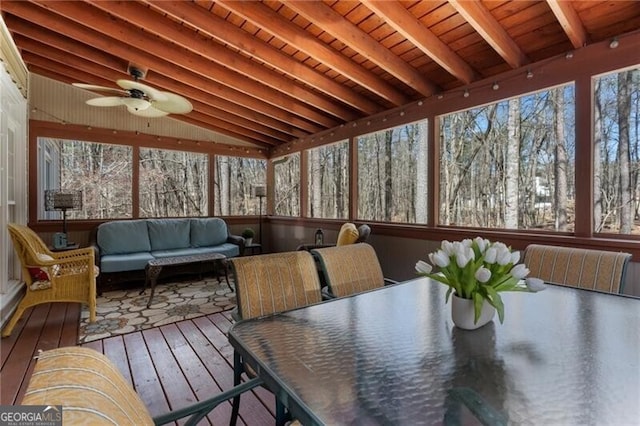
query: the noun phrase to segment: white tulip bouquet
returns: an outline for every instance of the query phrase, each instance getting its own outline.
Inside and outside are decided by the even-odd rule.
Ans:
[[[458,242],[443,241],[439,250],[428,255],[430,263],[420,260],[416,264],[415,269],[419,275],[431,278],[449,286],[446,296],[447,302],[452,291],[460,298],[473,300],[476,322],[480,316],[484,299],[495,308],[502,324],[504,317],[504,306],[499,293],[505,291],[514,291],[535,292],[543,290],[546,286],[540,278],[526,277],[531,271],[523,264],[518,264],[520,257],[520,251],[513,251],[503,243],[491,241],[478,237],[472,240],[468,239]],[[438,268],[438,272],[433,272],[434,266]]]

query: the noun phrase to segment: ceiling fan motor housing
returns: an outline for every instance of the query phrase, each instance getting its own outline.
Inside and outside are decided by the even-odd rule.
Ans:
[[[128,69],[128,72],[133,78],[136,81],[140,79],[144,79],[145,77],[145,72],[139,68],[138,68],[134,66],[130,65]]]

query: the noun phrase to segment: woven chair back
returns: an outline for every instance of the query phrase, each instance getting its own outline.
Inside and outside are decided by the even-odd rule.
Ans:
[[[530,276],[539,278],[547,282],[573,287],[577,287],[613,293],[622,292],[626,267],[631,257],[630,253],[584,249],[532,244],[525,249],[524,262],[530,271]]]
[[[241,257],[230,259],[236,281],[236,294],[239,318],[246,319],[264,316],[308,305],[321,301],[320,284],[313,258],[309,252],[303,251],[297,251]]]
[[[47,254],[51,255],[51,253],[45,244],[35,232],[26,226],[12,223],[7,225],[14,247],[19,259],[23,265],[34,265],[38,263],[36,256],[38,254]]]
[[[366,243],[356,243],[356,244],[318,249],[311,251],[319,260],[322,272],[333,295],[337,297],[342,297],[381,287],[385,284],[383,273],[375,251],[372,246]]]

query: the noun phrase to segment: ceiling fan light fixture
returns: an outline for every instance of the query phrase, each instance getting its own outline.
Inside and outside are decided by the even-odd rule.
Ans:
[[[150,102],[144,99],[132,98],[124,98],[123,101],[126,106],[130,109],[132,109],[136,111],[142,111],[147,109],[151,106]]]

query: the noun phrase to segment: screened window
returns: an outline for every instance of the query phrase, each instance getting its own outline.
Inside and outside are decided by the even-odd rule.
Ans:
[[[440,224],[468,227],[570,231],[574,230],[575,202],[575,152],[574,87],[569,85],[448,115],[441,117],[440,138]]]
[[[594,82],[594,183],[594,232],[599,233],[640,234],[638,220],[640,213],[640,70],[636,68],[596,78]]]
[[[260,201],[255,195],[254,187],[266,185],[266,160],[248,158],[224,156],[216,156],[215,179],[215,215],[259,215]]]
[[[180,151],[152,149],[140,149],[139,196],[140,202],[139,217],[170,217],[203,216],[208,215],[208,156],[204,154]]]
[[[132,217],[132,147],[83,141],[38,137],[38,152],[39,170],[44,171],[44,176],[41,177],[40,200],[44,198],[44,191],[48,189],[81,190],[83,194],[83,210],[67,210],[67,219],[93,219],[126,218]],[[58,219],[62,217],[59,212],[45,212],[43,203],[39,202],[39,219]]]
[[[427,138],[427,121],[422,121],[357,137],[358,159],[358,219],[406,223],[426,223],[427,219]]]
[[[274,160],[274,173],[275,177],[274,200],[274,214],[284,216],[300,216],[300,154],[296,153],[276,160]]]
[[[314,218],[326,218],[335,219],[348,217],[349,175],[348,140],[337,143],[308,150],[308,216]]]

